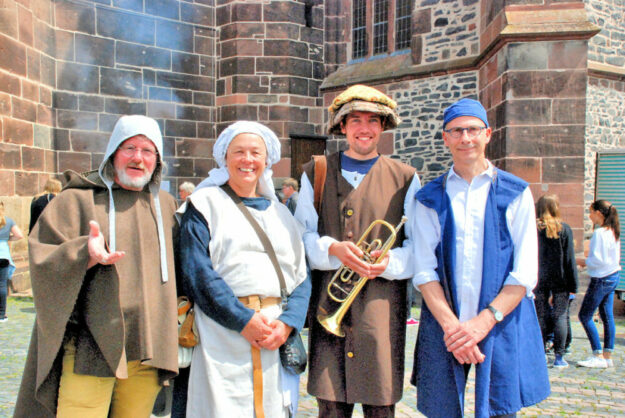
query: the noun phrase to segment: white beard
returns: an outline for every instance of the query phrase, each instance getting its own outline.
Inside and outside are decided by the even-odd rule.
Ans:
[[[144,176],[137,178],[132,178],[126,174],[124,170],[116,170],[116,174],[117,178],[122,185],[131,188],[138,189],[142,189],[151,181],[152,174],[148,173],[145,173]]]

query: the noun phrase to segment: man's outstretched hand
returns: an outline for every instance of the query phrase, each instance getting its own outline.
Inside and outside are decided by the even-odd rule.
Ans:
[[[103,235],[101,234],[99,224],[93,220],[89,222],[90,227],[90,231],[88,239],[88,244],[89,260],[87,268],[91,268],[97,264],[101,264],[105,265],[114,264],[124,256],[125,252],[121,251],[109,252],[106,246]]]

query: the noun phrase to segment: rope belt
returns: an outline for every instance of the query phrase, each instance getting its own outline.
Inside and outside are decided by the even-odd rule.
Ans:
[[[256,418],[264,418],[263,401],[263,382],[261,358],[261,354],[259,349],[251,345],[252,362],[253,368],[253,380],[254,406]],[[252,295],[237,298],[243,305],[258,312],[263,308],[269,306],[281,304],[281,298],[277,297],[267,297],[263,298],[257,295]]]

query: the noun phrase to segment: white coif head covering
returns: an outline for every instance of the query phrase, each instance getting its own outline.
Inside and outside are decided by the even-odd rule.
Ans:
[[[128,139],[138,135],[144,135],[153,143],[157,150],[158,162],[148,186],[149,190],[153,197],[157,219],[157,229],[159,241],[161,272],[162,282],[168,282],[168,274],[166,246],[159,194],[161,178],[163,173],[163,141],[159,125],[154,119],[141,115],[127,115],[121,117],[117,122],[111,134],[103,160],[98,171],[101,178],[108,190],[109,196],[109,240],[108,244],[110,251],[116,251],[116,221],[115,202],[113,196],[112,188],[114,181],[113,156],[121,144]]]
[[[220,186],[226,183],[230,177],[226,165],[226,153],[229,146],[233,139],[238,135],[244,133],[249,133],[257,135],[263,139],[267,149],[267,162],[266,167],[259,181],[258,190],[261,195],[272,200],[277,200],[273,184],[271,166],[280,160],[281,152],[281,144],[274,132],[267,127],[259,123],[251,121],[238,121],[227,127],[219,136],[213,148],[213,156],[219,167],[211,170],[206,178],[196,187],[196,191],[204,187],[211,187]]]

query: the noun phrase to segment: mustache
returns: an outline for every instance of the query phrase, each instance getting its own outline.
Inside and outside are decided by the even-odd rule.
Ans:
[[[142,164],[141,163],[137,164],[134,163],[130,163],[125,167],[129,168],[142,169],[140,170],[146,171],[146,167]]]

